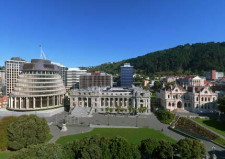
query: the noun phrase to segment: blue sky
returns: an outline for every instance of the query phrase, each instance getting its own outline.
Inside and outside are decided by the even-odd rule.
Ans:
[[[14,56],[18,56],[30,61],[30,59],[40,57],[39,45],[42,44],[45,53],[48,59],[62,64],[68,67],[91,66],[107,62],[111,62],[138,56],[154,51],[170,48],[181,44],[212,41],[219,42],[225,41],[225,0],[126,0],[0,0],[0,65],[4,65],[4,61]]]

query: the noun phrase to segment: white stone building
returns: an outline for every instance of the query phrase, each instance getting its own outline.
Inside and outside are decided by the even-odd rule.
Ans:
[[[194,87],[196,86],[182,88],[180,85],[176,84],[165,87],[158,92],[156,93],[158,99],[159,97],[161,101],[161,105],[166,109],[170,111],[176,110],[177,109],[186,110],[191,112],[200,113],[207,113],[212,112],[216,110],[216,103],[218,96],[218,94],[213,92],[210,88],[211,87],[207,86],[201,87],[202,86]]]
[[[86,70],[81,70],[78,68],[69,68],[67,71],[66,76],[66,80],[67,78],[66,83],[66,87],[68,87],[68,89],[73,88],[79,88],[79,86],[80,76],[86,73],[88,71]]]
[[[185,86],[189,86],[187,87],[192,86],[205,86],[205,78],[197,76],[187,76],[182,78],[181,78],[177,81],[179,81],[180,85],[184,87]]]
[[[95,112],[105,112],[105,108],[113,108],[114,113],[117,107],[123,108],[128,114],[129,110],[129,106],[134,108],[138,111],[140,107],[144,108],[145,109],[145,113],[150,113],[150,101],[151,93],[140,88],[122,89],[124,88],[115,88],[105,89],[97,87],[93,88],[85,89],[77,89],[71,90],[70,97],[70,105],[72,110],[75,107],[91,107],[94,111]]]

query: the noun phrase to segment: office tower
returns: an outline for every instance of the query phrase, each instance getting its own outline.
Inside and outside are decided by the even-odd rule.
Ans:
[[[66,92],[61,76],[59,74],[59,67],[53,64],[48,60],[36,59],[32,59],[30,63],[25,63],[21,65],[21,73],[18,77],[14,89],[10,95],[9,101],[9,105],[8,109],[15,110],[24,110],[22,111],[31,110],[37,110],[50,109],[59,107],[63,106],[63,99]]]
[[[59,74],[61,77],[63,81],[64,86],[66,86],[66,82],[67,78],[66,79],[67,73],[66,74],[67,70],[67,67],[60,64],[61,63],[51,62],[53,64],[58,66],[59,68]]]
[[[27,63],[26,62],[26,61],[18,57],[14,57],[9,60],[5,61],[5,78],[6,94],[9,95],[11,93],[15,85],[17,79],[20,73],[20,68],[21,64]]]
[[[91,73],[87,73],[80,76],[80,79],[79,88],[82,89],[93,87],[112,87],[112,83],[113,83],[112,79],[112,75],[110,74],[103,73],[99,72],[93,72]]]
[[[121,87],[131,87],[133,83],[133,65],[132,67],[129,63],[125,63],[124,66],[121,66],[121,72],[120,74],[121,78],[120,76],[121,80]]]
[[[78,68],[70,68],[68,69],[66,75],[67,73],[67,82],[66,87],[70,89],[71,88],[79,88],[80,75],[82,75],[86,73],[88,71],[86,70],[81,70]]]

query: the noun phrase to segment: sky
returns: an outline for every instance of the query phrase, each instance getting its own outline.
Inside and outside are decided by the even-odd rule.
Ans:
[[[0,0],[0,66],[4,66],[4,61],[13,57],[20,57],[28,61],[36,58],[40,58],[40,50],[39,45],[41,44],[47,58],[52,61],[60,63],[68,67],[93,66],[108,62],[114,62],[143,55],[155,51],[170,48],[188,43],[209,42],[220,42],[225,41],[225,0],[124,0]]]

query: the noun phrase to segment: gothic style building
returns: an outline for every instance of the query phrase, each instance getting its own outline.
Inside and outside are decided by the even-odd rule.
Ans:
[[[132,88],[128,89],[118,88],[114,88],[106,89],[100,88],[94,87],[96,88],[83,89],[79,89],[71,90],[70,97],[70,104],[71,108],[78,107],[90,107],[95,110],[93,111],[96,112],[104,112],[106,107],[114,109],[113,110],[113,111],[119,107],[124,109],[124,112],[129,112],[129,108],[132,107],[136,109],[137,111],[142,109],[139,108],[145,108],[143,109],[145,113],[150,113],[150,99],[151,93],[140,88]]]
[[[184,88],[177,84],[176,84],[165,87],[158,92],[157,93],[157,98],[160,98],[161,104],[163,106],[168,110],[171,111],[178,109],[181,109],[197,113],[208,113],[212,112],[216,110],[216,103],[218,96],[218,94],[213,92],[210,88],[209,86],[202,86],[194,87],[196,86],[187,87],[187,86]]]

